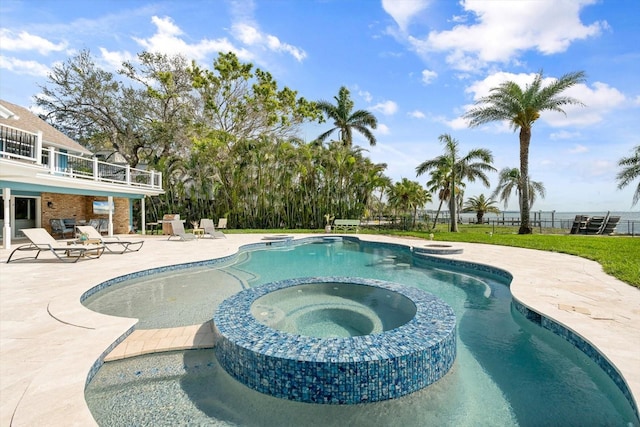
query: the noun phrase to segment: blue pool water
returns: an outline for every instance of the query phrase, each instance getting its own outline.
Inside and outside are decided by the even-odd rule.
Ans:
[[[244,288],[296,277],[323,276],[352,276],[390,281],[420,288],[437,296],[452,307],[458,320],[457,359],[448,374],[431,386],[402,398],[381,402],[348,406],[300,403],[272,397],[252,390],[235,381],[219,365],[212,350],[194,350],[144,356],[105,364],[86,388],[86,400],[99,425],[161,425],[332,426],[387,425],[410,426],[440,425],[471,426],[631,426],[639,423],[626,399],[610,378],[590,359],[563,339],[527,320],[513,307],[508,285],[492,277],[452,272],[442,268],[417,268],[408,248],[345,241],[288,246],[242,253],[234,263],[165,273],[115,285],[87,299],[84,304],[96,311],[141,319],[139,327],[158,328],[206,322],[212,318],[216,306],[228,296]]]

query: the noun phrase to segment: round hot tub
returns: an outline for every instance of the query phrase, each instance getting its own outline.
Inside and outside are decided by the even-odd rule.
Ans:
[[[410,321],[416,315],[416,306],[411,299],[398,292],[375,286],[368,286],[360,284],[332,282],[319,282],[285,287],[266,294],[256,299],[251,306],[251,314],[259,321],[272,328],[289,333],[323,338],[328,337],[345,337],[375,334],[394,329]]]
[[[416,391],[436,381],[446,374],[454,362],[456,354],[455,316],[450,306],[427,292],[393,283],[361,278],[326,277],[285,280],[245,290],[225,300],[219,307],[214,317],[215,353],[224,369],[242,383],[258,391],[282,398],[304,402],[350,404],[391,399]]]

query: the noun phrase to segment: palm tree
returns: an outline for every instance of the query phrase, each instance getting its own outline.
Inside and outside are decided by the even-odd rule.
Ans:
[[[522,209],[521,185],[520,172],[518,168],[503,168],[499,174],[499,182],[495,190],[491,196],[492,200],[499,196],[499,200],[504,202],[504,208],[507,208],[509,198],[514,190],[519,199],[520,212]],[[529,186],[528,190],[529,194],[529,209],[531,209],[535,201],[537,193],[543,199],[546,195],[546,190],[542,182],[538,182],[529,180]]]
[[[355,103],[351,100],[349,90],[344,86],[340,88],[338,96],[333,98],[338,102],[336,106],[327,101],[317,101],[317,108],[324,113],[329,120],[333,120],[334,127],[317,137],[319,142],[324,142],[334,131],[338,130],[340,141],[347,146],[351,146],[353,141],[353,129],[362,134],[369,142],[372,147],[376,144],[376,139],[370,129],[377,129],[377,119],[371,112],[364,110],[359,110],[352,112]]]
[[[618,174],[616,178],[618,181],[618,189],[622,189],[632,182],[635,179],[640,177],[640,144],[634,148],[634,152],[630,157],[622,158],[617,164],[623,168]],[[640,200],[640,181],[639,181],[632,200],[632,207]]]
[[[546,87],[542,87],[543,74],[541,70],[535,77],[532,83],[523,89],[516,83],[508,80],[497,87],[491,89],[489,95],[481,98],[475,103],[476,107],[467,112],[464,117],[470,120],[470,126],[475,127],[489,122],[506,120],[514,130],[520,129],[519,137],[520,145],[520,167],[521,183],[529,182],[528,164],[532,125],[540,116],[542,112],[547,110],[565,113],[561,106],[568,105],[584,105],[575,98],[560,95],[563,91],[585,80],[585,74],[581,71],[566,74]],[[519,234],[528,234],[532,233],[530,222],[529,185],[521,185],[521,222]]]
[[[431,179],[426,183],[428,190],[432,193],[438,193],[438,198],[440,202],[434,220],[432,228],[436,228],[437,221],[443,204],[446,200],[448,203],[451,192],[449,186],[450,174],[450,170],[442,168],[443,169],[435,169],[430,172]]]
[[[401,181],[396,183],[388,189],[388,204],[399,211],[406,213],[412,210],[413,218],[412,228],[415,228],[417,209],[423,206],[431,200],[430,194],[416,181],[410,181],[405,177]]]
[[[450,231],[454,232],[458,232],[456,211],[457,203],[456,188],[461,186],[464,179],[473,182],[477,179],[481,180],[485,186],[489,187],[489,180],[484,172],[497,170],[490,164],[494,161],[490,150],[484,149],[474,149],[470,151],[464,156],[460,156],[459,151],[459,142],[447,134],[443,134],[439,136],[439,141],[445,145],[445,153],[433,159],[425,161],[416,167],[416,172],[418,176],[426,172],[433,170],[449,170],[448,176],[448,180],[450,216]]]
[[[463,209],[463,212],[476,212],[477,221],[478,225],[483,223],[483,218],[485,213],[500,213],[500,211],[494,204],[497,202],[491,198],[487,200],[483,194],[477,197],[472,197],[467,200]]]

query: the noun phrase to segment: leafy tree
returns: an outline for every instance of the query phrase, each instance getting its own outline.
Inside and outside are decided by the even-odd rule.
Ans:
[[[234,53],[220,53],[213,63],[213,70],[202,68],[193,62],[188,71],[192,77],[193,86],[199,93],[203,107],[198,122],[205,132],[211,129],[224,132],[234,137],[230,142],[261,137],[280,138],[288,138],[294,136],[299,125],[307,120],[321,120],[322,115],[313,102],[308,101],[302,97],[298,97],[297,92],[286,87],[280,89],[270,73],[257,68],[253,71],[253,65],[249,63],[241,63]]]
[[[492,199],[499,198],[499,200],[504,202],[504,208],[507,209],[508,201],[514,191],[518,197],[520,210],[522,210],[522,204],[521,189],[522,181],[520,176],[520,172],[518,168],[504,168],[499,173],[499,182],[495,190],[491,196]],[[529,180],[528,184],[529,202],[529,209],[531,209],[535,201],[537,194],[544,198],[546,194],[546,190],[542,182],[532,181]]]
[[[545,87],[542,86],[543,75],[541,70],[535,77],[532,83],[523,88],[513,81],[506,81],[497,87],[492,88],[489,95],[481,98],[475,103],[476,107],[467,112],[464,117],[470,120],[470,126],[475,127],[489,122],[506,120],[514,130],[520,129],[519,139],[520,143],[521,207],[521,222],[519,234],[529,234],[533,232],[530,224],[530,205],[529,186],[523,184],[529,182],[529,149],[532,132],[532,125],[540,116],[543,111],[549,110],[565,113],[562,107],[566,105],[583,105],[579,100],[569,97],[560,95],[567,89],[585,80],[584,72],[575,72],[566,74]]]
[[[317,138],[319,142],[324,142],[336,129],[339,133],[339,138],[345,146],[351,146],[353,141],[353,130],[357,131],[365,137],[371,146],[376,145],[376,139],[370,129],[377,129],[377,119],[371,112],[364,110],[359,110],[353,111],[354,103],[351,99],[349,90],[344,86],[340,88],[338,96],[334,97],[336,105],[326,101],[318,101],[317,106],[327,117],[329,120],[333,120],[334,127],[322,134]]]
[[[458,199],[455,193],[456,186],[461,187],[464,179],[473,182],[477,179],[481,180],[485,186],[489,187],[489,181],[484,171],[493,171],[497,170],[490,164],[494,161],[490,150],[484,149],[473,149],[462,157],[459,152],[459,142],[453,138],[448,134],[443,134],[439,136],[439,140],[444,146],[444,154],[433,159],[425,161],[416,167],[416,172],[418,176],[433,170],[438,170],[447,177],[449,196],[449,206],[451,219],[450,226],[450,231],[454,232],[458,232],[456,211]]]
[[[125,62],[120,73],[129,79],[129,85],[118,79],[116,75],[103,70],[96,65],[88,50],[84,50],[64,63],[54,66],[48,77],[48,84],[42,87],[42,94],[36,97],[37,104],[47,112],[45,118],[57,126],[69,136],[95,151],[110,150],[120,153],[132,167],[143,161],[154,164],[158,157],[173,154],[185,154],[185,146],[189,145],[183,129],[192,109],[191,87],[186,70],[186,60],[180,56],[170,57],[165,55],[144,53],[139,55],[139,69]]]
[[[463,208],[463,212],[476,212],[477,223],[482,224],[485,213],[498,213],[501,211],[494,205],[496,201],[492,199],[486,199],[483,193],[477,197],[472,197],[468,199]]]
[[[323,225],[323,215],[329,212],[340,217],[361,217],[373,197],[373,192],[381,189],[389,179],[383,175],[386,165],[373,163],[362,155],[362,148],[354,148],[341,141],[329,144],[301,142],[296,136],[298,126],[309,120],[322,120],[322,113],[313,102],[307,101],[289,88],[280,89],[269,73],[240,62],[234,54],[222,54],[216,59],[212,70],[202,69],[181,57],[143,52],[136,62],[125,62],[117,74],[108,73],[96,65],[88,51],[84,51],[54,69],[38,103],[48,111],[48,118],[75,139],[93,149],[109,149],[121,153],[133,167],[143,161],[162,173],[165,194],[149,199],[148,220],[156,220],[167,212],[178,213],[187,220],[227,217],[231,227],[275,228],[280,227],[317,227]]]
[[[634,151],[631,156],[622,158],[618,163],[619,166],[623,168],[618,174],[616,178],[618,182],[618,189],[621,189],[632,183],[632,181],[640,177],[640,144],[633,149]],[[632,207],[640,200],[640,182],[639,180],[632,201]]]

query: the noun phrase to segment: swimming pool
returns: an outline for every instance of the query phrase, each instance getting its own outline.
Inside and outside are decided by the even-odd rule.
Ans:
[[[512,307],[508,285],[494,277],[455,274],[436,265],[416,268],[410,249],[388,245],[360,244],[354,241],[290,245],[241,254],[234,262],[228,261],[225,266],[204,266],[191,271],[172,272],[115,286],[103,294],[96,294],[85,302],[89,305],[117,308],[129,317],[139,317],[140,312],[149,312],[151,320],[143,323],[150,328],[205,322],[212,317],[215,305],[237,290],[291,277],[334,274],[388,280],[427,290],[452,305],[458,319],[458,358],[450,373],[428,388],[395,400],[347,407],[339,405],[326,407],[277,399],[248,389],[235,381],[217,363],[212,351],[200,350],[146,356],[105,364],[87,388],[86,399],[100,425],[121,425],[121,419],[131,420],[131,424],[280,425],[479,425],[633,425],[638,422],[629,404],[610,378],[587,357],[560,337],[530,322]],[[411,268],[396,268],[396,264],[411,264]],[[189,304],[179,301],[183,293]]]

